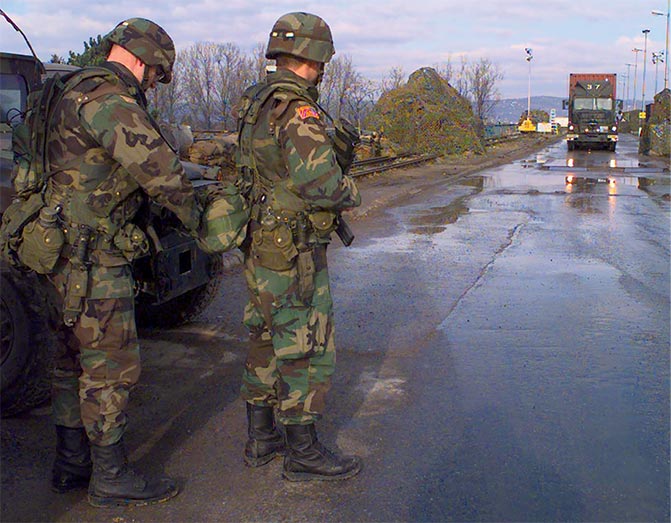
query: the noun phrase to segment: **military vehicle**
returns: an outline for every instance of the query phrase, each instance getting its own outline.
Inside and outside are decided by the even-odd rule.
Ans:
[[[618,113],[622,108],[622,100],[616,100],[616,75],[609,73],[570,73],[569,78],[569,99],[563,101],[563,108],[568,110],[568,122],[567,145],[568,150],[573,150],[577,148],[604,149],[615,151],[618,139]]]
[[[138,225],[143,227],[151,241],[151,253],[135,261],[133,267],[136,289],[136,315],[140,326],[174,326],[192,319],[206,308],[218,293],[223,277],[223,255],[210,255],[199,249],[194,239],[185,232],[177,218],[170,212],[147,200],[138,218]],[[53,351],[58,341],[53,333],[55,327],[62,321],[53,292],[43,276],[13,267],[0,260],[0,303],[1,413],[4,417],[24,411],[46,400],[49,394],[49,379]],[[13,155],[11,144],[12,125],[22,120],[29,92],[39,87],[46,75],[64,73],[68,66],[41,63],[35,57],[0,52],[0,138],[1,152],[0,191],[0,215],[13,199],[11,178]],[[207,177],[207,167],[184,162],[187,173],[196,188],[212,183]]]

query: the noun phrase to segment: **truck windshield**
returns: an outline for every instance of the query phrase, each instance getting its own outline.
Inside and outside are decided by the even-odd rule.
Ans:
[[[2,73],[0,76],[0,122],[7,123],[21,118],[21,112],[25,105],[28,91],[26,83],[23,77],[19,75]]]
[[[610,98],[575,98],[574,103],[574,110],[613,110],[613,100]]]

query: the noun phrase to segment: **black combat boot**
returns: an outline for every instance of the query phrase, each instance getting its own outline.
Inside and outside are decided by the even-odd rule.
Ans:
[[[88,499],[90,504],[96,507],[121,506],[133,505],[140,506],[163,502],[177,495],[179,489],[172,478],[164,477],[152,479],[147,479],[128,466],[124,443],[120,441],[110,446],[104,446],[92,445],[93,471],[88,492]]]
[[[314,424],[306,425],[286,425],[287,453],[284,459],[283,476],[286,480],[295,481],[322,480],[338,480],[350,478],[358,473],[361,469],[361,459],[355,456],[349,456],[343,457],[339,456],[322,445],[318,440]]]
[[[72,428],[56,425],[57,442],[56,447],[56,457],[52,471],[52,491],[60,493],[65,493],[78,488],[84,488],[89,484],[92,468],[89,441],[84,428]]]
[[[247,465],[251,467],[258,467],[266,464],[273,460],[277,455],[283,455],[285,452],[284,438],[276,426],[274,418],[273,407],[267,406],[257,406],[246,402],[247,408],[248,432],[249,437],[246,443],[244,451],[244,460]]]

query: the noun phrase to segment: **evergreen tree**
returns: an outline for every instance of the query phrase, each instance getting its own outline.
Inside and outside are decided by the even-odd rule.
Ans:
[[[84,41],[84,52],[79,54],[72,51],[69,52],[68,64],[82,67],[92,65],[98,65],[103,63],[106,59],[106,54],[103,45],[103,39],[101,35],[99,35],[95,38],[91,37],[88,43]]]

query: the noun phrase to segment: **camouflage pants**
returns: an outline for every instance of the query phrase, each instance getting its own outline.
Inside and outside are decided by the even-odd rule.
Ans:
[[[106,446],[116,443],[124,434],[127,419],[126,412],[130,388],[138,381],[141,367],[138,341],[134,313],[134,299],[132,293],[132,277],[129,266],[105,268],[93,266],[89,278],[89,297],[84,300],[82,313],[72,329],[63,325],[59,334],[60,342],[56,352],[54,374],[52,384],[52,408],[55,424],[69,427],[84,427],[91,442],[97,445]],[[63,298],[70,266],[66,264],[50,278]]]
[[[250,346],[243,375],[242,398],[248,402],[259,405],[272,405],[278,408],[278,422],[285,424],[302,424],[314,422],[322,416],[325,406],[325,398],[331,384],[331,379],[335,366],[335,348],[332,300],[330,290],[325,245],[317,245],[312,253],[315,267],[313,292],[307,296],[299,291],[298,271],[296,265],[287,271],[274,271],[256,265],[250,256],[245,256],[245,275],[251,298],[245,307],[244,322],[250,332]]]

